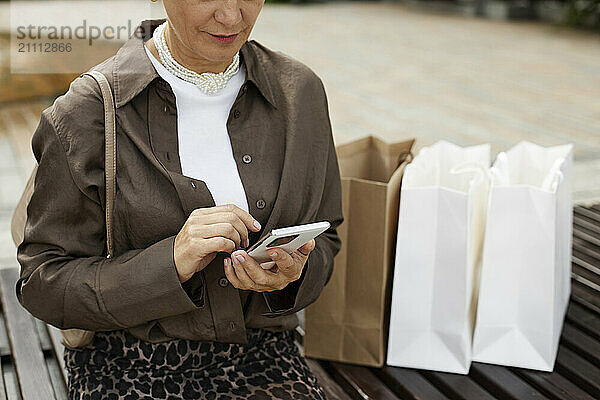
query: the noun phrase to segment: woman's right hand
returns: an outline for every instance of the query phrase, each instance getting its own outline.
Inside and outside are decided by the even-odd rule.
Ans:
[[[218,251],[231,253],[239,248],[248,246],[248,228],[256,232],[261,230],[260,224],[249,213],[233,204],[227,204],[211,207],[194,209],[175,238],[174,245],[174,259],[180,282],[184,282],[191,278],[193,274],[205,268],[216,256]]]

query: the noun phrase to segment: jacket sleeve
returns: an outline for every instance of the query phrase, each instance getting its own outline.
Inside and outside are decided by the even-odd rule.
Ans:
[[[23,241],[17,248],[17,259],[21,267],[20,276],[15,287],[18,300],[32,315],[61,329],[76,328],[95,331],[110,330],[132,327],[148,321],[191,311],[198,307],[188,295],[179,281],[173,258],[174,236],[167,237],[145,248],[130,250],[111,258],[106,258],[105,214],[100,200],[83,192],[73,178],[71,167],[52,116],[51,108],[45,109],[32,140],[32,148],[38,165],[33,194],[29,203]]]
[[[322,82],[318,80],[324,103],[325,117],[324,121],[325,131],[328,136],[328,150],[325,181],[320,205],[314,221],[330,221],[330,227],[324,232],[315,238],[315,247],[310,253],[305,265],[300,279],[290,283],[284,290],[269,292],[262,292],[269,311],[262,316],[273,317],[292,314],[306,307],[317,299],[333,272],[334,258],[341,248],[341,241],[337,233],[337,228],[343,221],[340,174],[328,109],[328,104]]]

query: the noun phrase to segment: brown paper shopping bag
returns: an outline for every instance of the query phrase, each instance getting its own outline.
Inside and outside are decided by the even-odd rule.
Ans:
[[[400,142],[388,143],[373,136],[368,136],[336,147],[342,184],[342,201],[344,220],[337,230],[343,244],[334,261],[334,270],[330,280],[316,302],[305,310],[305,327],[304,348],[306,356],[371,366],[382,366],[385,360],[391,286],[391,275],[395,250],[401,180],[404,168],[411,160],[414,139]]]

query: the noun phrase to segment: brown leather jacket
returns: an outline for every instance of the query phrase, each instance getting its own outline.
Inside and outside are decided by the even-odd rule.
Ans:
[[[264,228],[259,232],[250,232],[250,245],[273,228],[327,220],[332,226],[317,238],[301,278],[280,291],[265,293],[238,290],[228,283],[223,268],[224,252],[182,285],[179,281],[173,258],[174,239],[193,209],[216,206],[205,182],[182,175],[177,140],[177,113],[174,94],[169,84],[157,74],[142,45],[162,19],[143,21],[128,41],[113,56],[92,68],[105,73],[114,91],[117,125],[117,183],[114,220],[114,258],[106,258],[105,224],[103,103],[99,87],[89,75],[74,79],[68,91],[43,112],[32,140],[32,149],[39,164],[34,191],[29,207],[23,242],[16,251],[21,270],[16,290],[20,303],[36,317],[62,329],[76,328],[100,331],[123,329],[151,343],[177,338],[246,343],[246,328],[293,329],[299,323],[295,313],[316,300],[332,273],[333,261],[341,245],[336,229],[343,220],[340,177],[323,82],[309,67],[282,52],[270,50],[254,40],[246,41],[239,52],[248,74],[229,113],[227,126],[234,155],[252,215]]]

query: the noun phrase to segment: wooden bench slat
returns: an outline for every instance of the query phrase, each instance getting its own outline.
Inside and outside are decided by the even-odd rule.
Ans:
[[[576,214],[573,218],[574,229],[583,228],[600,236],[600,225],[594,220],[586,216]]]
[[[574,212],[580,213],[581,212],[588,213],[592,213],[589,215],[595,215],[595,217],[592,217],[600,222],[600,204],[595,204],[597,205],[587,206],[580,206],[578,205],[574,206]]]
[[[580,220],[584,220],[594,226],[600,226],[600,213],[595,210],[591,208],[576,207],[573,208],[573,221],[575,225],[575,219]]]
[[[544,394],[554,400],[596,400],[590,395],[564,377],[556,372],[550,373],[534,371],[525,369],[516,368],[511,370],[517,375]]]
[[[573,235],[578,238],[584,240],[589,243],[593,244],[596,246],[600,246],[600,238],[596,237],[599,236],[593,232],[581,227],[575,226],[574,225]]]
[[[571,281],[572,282],[571,289],[571,298],[598,315],[600,315],[600,297],[596,291],[590,288],[586,285],[572,278]]]
[[[64,346],[61,341],[62,340],[62,336],[59,329],[51,325],[46,324],[46,328],[52,344],[54,353],[60,366],[64,381],[66,384],[68,381],[68,377],[65,365],[64,356]]]
[[[2,373],[4,378],[7,399],[13,400],[14,399],[22,400],[22,398],[19,387],[19,383],[15,369],[13,363],[4,365]]]
[[[600,340],[600,316],[592,312],[588,309],[579,305],[576,301],[571,301],[567,310],[566,318],[568,322],[573,324],[590,336],[594,337],[595,339]]]
[[[386,366],[377,371],[377,376],[388,386],[402,399],[409,398],[415,400],[447,400],[448,398],[437,388],[420,374],[418,370],[406,368]]]
[[[325,361],[322,364],[324,368],[352,398],[365,399],[385,399],[393,400],[398,398],[392,391],[379,380],[376,377],[367,367],[363,367],[335,362]]]
[[[595,247],[591,244],[583,240],[573,236],[573,250],[586,255],[590,258],[590,262],[595,265],[598,266],[600,262],[600,249]]]
[[[583,269],[584,269],[600,277],[600,268],[598,260],[594,259],[590,257],[585,254],[579,252],[579,251],[574,248],[572,258],[572,263]]]
[[[6,329],[4,318],[4,314],[0,312],[0,356],[4,356],[12,354],[11,353],[10,346]]]
[[[348,394],[344,392],[342,388],[333,380],[321,366],[318,361],[308,358],[306,358],[307,363],[312,372],[314,373],[318,380],[320,385],[324,390],[328,399],[335,400],[350,400],[351,398]]]
[[[0,292],[7,330],[22,396],[26,400],[49,400],[55,398],[54,392],[44,358],[32,316],[21,306],[16,297],[15,286],[19,273],[17,268],[0,269]]]
[[[577,245],[579,246],[588,248],[594,251],[594,253],[598,253],[600,246],[600,239],[597,238],[596,235],[592,235],[583,228],[578,227],[574,225],[573,234],[573,239],[578,239]]]
[[[591,289],[596,291],[596,292],[600,293],[600,276],[595,274],[596,273],[591,272],[587,269],[581,267],[574,262],[572,265],[572,278],[583,284]]]
[[[520,400],[536,400],[549,399],[547,397],[512,372],[507,368],[502,366],[482,363],[478,362],[473,362],[470,371],[470,375],[477,383],[495,396],[501,399]]]
[[[576,225],[573,225],[573,238],[578,240],[577,245],[585,247],[592,249],[597,254],[600,250],[600,240],[599,235],[584,228],[580,227]]]
[[[53,348],[45,327],[46,323],[34,317],[33,318],[34,324],[35,324],[38,335],[39,342],[41,347],[43,351],[53,351]]]
[[[321,365],[319,360],[306,357],[307,364],[319,381],[319,383],[325,392],[328,399],[337,399],[346,400],[351,398],[325,370]],[[302,349],[303,343],[304,331],[299,325],[294,331],[294,335],[297,346],[301,349],[302,354],[304,355],[303,348]]]
[[[56,400],[68,400],[68,394],[66,384],[63,373],[62,373],[60,364],[57,361],[53,353],[53,357],[46,357],[47,367],[49,371],[50,377],[54,389],[55,395]]]
[[[578,217],[582,216],[587,218],[596,222],[597,225],[600,225],[600,212],[595,211],[593,208],[588,208],[580,206],[575,206],[574,209],[574,219],[577,215]]]
[[[0,400],[7,400],[7,397],[5,385],[3,377],[4,377],[4,367],[2,362],[0,362]]]
[[[492,400],[496,398],[485,390],[468,376],[458,374],[429,371],[421,371],[421,374],[425,377],[450,398],[455,399],[468,400],[472,399],[485,400]]]
[[[589,393],[597,398],[600,398],[600,369],[574,352],[569,349],[565,346],[559,346],[555,369],[555,370]]]
[[[563,344],[580,356],[586,359],[597,367],[600,367],[600,341],[594,339],[570,324],[564,324],[561,340],[562,345]]]

